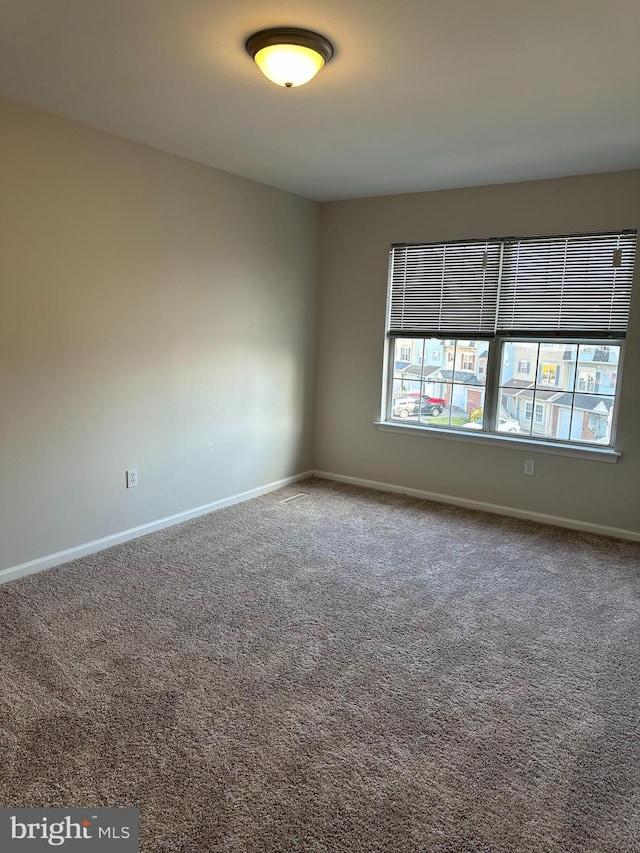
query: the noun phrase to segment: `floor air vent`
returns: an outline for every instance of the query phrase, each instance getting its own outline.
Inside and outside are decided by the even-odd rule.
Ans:
[[[279,501],[282,504],[308,497],[307,493],[301,492],[286,498]]]

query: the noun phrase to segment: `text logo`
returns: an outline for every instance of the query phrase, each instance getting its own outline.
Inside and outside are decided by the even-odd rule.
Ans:
[[[66,809],[16,809],[0,808],[0,849],[5,853],[50,851],[54,849],[73,851],[96,851],[104,853],[138,853],[139,814],[137,809],[122,808]]]

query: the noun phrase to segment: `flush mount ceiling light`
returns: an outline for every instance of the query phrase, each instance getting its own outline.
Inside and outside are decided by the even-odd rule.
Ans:
[[[301,85],[312,79],[318,72],[333,56],[334,48],[327,38],[313,31],[295,28],[273,28],[258,32],[249,37],[246,43],[247,51],[268,79],[277,84],[288,88]]]

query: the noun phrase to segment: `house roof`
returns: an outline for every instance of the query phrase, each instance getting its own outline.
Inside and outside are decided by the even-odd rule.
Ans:
[[[609,412],[614,404],[614,398],[595,395],[583,394],[575,394],[573,397],[573,404],[574,408],[593,412],[598,411],[605,413]],[[553,401],[555,405],[564,406],[572,406],[572,395],[568,393],[560,394],[557,399]]]
[[[586,363],[603,364],[617,367],[618,361],[618,348],[601,348],[599,347],[589,351],[582,350],[580,354],[580,364]]]
[[[507,389],[518,389],[533,388],[533,382],[529,381],[514,379],[512,378],[503,384],[501,387]]]
[[[534,393],[537,401],[554,401],[562,392],[556,390],[554,391],[542,390],[540,389],[536,390],[531,386],[524,388],[501,386],[501,391],[506,393],[513,397],[517,397],[525,399],[533,399]]]
[[[485,386],[486,382],[482,379],[480,379],[471,371],[455,370],[455,382],[474,386]],[[440,378],[445,381],[454,381],[454,371],[450,369],[438,369],[437,376],[432,378]]]
[[[398,371],[406,377],[418,379],[425,378],[429,376],[439,369],[439,366],[431,365],[410,364]]]
[[[520,399],[533,400],[535,392],[535,402],[546,402],[554,405],[570,407],[572,405],[578,409],[589,411],[599,411],[608,412],[614,404],[614,397],[578,393],[574,395],[569,392],[558,390],[550,390],[534,389],[532,384],[526,388],[505,385],[501,387],[501,392]]]

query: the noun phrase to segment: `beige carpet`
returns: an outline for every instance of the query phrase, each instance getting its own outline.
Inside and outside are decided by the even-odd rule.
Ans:
[[[142,851],[277,853],[507,853],[629,853],[640,850],[640,546],[313,480],[28,578],[0,586],[0,805],[22,806],[137,806],[141,811]],[[303,489],[309,497],[284,503],[278,501]]]

